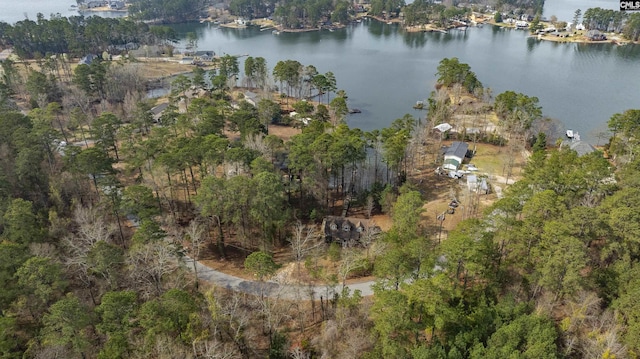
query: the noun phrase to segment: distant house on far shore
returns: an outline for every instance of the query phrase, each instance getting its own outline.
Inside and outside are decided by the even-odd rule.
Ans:
[[[216,54],[212,51],[196,51],[194,54],[195,57],[202,61],[212,61],[215,55]]]
[[[591,41],[603,41],[607,39],[605,35],[599,31],[597,30],[589,30],[586,34],[585,36]]]
[[[111,10],[121,10],[125,8],[125,4],[124,1],[116,0],[112,0],[111,2],[110,0],[109,6]]]
[[[88,9],[102,7],[107,5],[108,4],[107,1],[99,0],[89,0],[91,1],[86,1],[85,6],[86,4],[86,8],[90,8]]]

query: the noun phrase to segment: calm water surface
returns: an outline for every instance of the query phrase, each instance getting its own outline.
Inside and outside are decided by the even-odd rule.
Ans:
[[[373,21],[366,21],[342,30],[278,35],[251,27],[243,30],[217,28],[200,24],[186,24],[175,27],[181,34],[194,30],[199,36],[198,49],[213,50],[219,54],[263,56],[271,68],[280,60],[295,59],[305,65],[315,65],[320,72],[333,71],[338,79],[338,87],[347,91],[350,106],[362,109],[362,114],[349,115],[348,124],[368,130],[387,126],[395,119],[409,113],[418,116],[425,116],[423,112],[411,109],[416,101],[426,99],[434,87],[438,63],[444,57],[457,57],[463,62],[468,63],[486,87],[492,88],[494,96],[509,89],[539,98],[545,115],[562,121],[566,127],[580,132],[583,138],[595,141],[595,132],[606,129],[606,122],[613,114],[631,108],[640,108],[640,46],[558,44],[529,38],[526,31],[506,30],[489,26],[444,34],[406,34],[397,27]]]
[[[572,22],[574,14],[577,9],[581,9],[582,15],[588,8],[595,8],[599,7],[605,9],[610,9],[619,10],[619,0],[545,0],[545,6],[543,15],[548,18],[554,15],[560,20],[563,21]]]
[[[530,39],[525,31],[503,30],[489,26],[444,34],[405,34],[397,26],[370,21],[332,32],[319,32],[276,35],[254,28],[240,30],[220,29],[204,24],[184,24],[174,26],[183,35],[194,30],[198,35],[198,49],[238,55],[245,54],[264,57],[271,68],[280,60],[293,59],[305,65],[315,65],[320,72],[335,72],[339,88],[347,91],[350,107],[360,108],[363,113],[348,116],[349,125],[368,130],[387,126],[395,119],[409,113],[422,118],[425,114],[412,108],[416,101],[425,100],[434,87],[438,62],[445,57],[456,57],[469,64],[486,87],[492,88],[494,96],[509,89],[539,98],[545,115],[562,121],[566,127],[580,132],[583,138],[595,141],[595,132],[606,129],[606,122],[613,114],[631,108],[640,108],[640,46],[558,44]],[[12,0],[0,0],[0,21],[16,22],[27,17],[35,19],[36,12],[74,15],[67,10],[74,1],[50,0],[31,0],[18,3]],[[616,0],[546,0],[545,16],[555,15],[560,19],[572,20],[574,9],[594,7],[616,8]]]
[[[0,0],[0,21],[8,22],[12,24],[27,18],[35,21],[38,13],[42,13],[47,19],[52,14],[59,14],[66,17],[70,16],[79,15],[78,11],[71,9],[71,5],[76,5],[76,0],[26,0],[22,1],[10,0]],[[95,15],[105,17],[121,17],[127,14],[124,12],[87,12],[84,16]]]

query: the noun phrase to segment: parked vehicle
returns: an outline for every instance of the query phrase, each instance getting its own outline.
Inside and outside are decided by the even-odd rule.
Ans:
[[[459,170],[457,171],[450,171],[448,174],[450,178],[459,179],[464,177],[464,172]]]

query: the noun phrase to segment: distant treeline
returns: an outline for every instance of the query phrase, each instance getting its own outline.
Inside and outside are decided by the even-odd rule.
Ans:
[[[496,5],[496,9],[500,9],[505,6],[515,8],[527,9],[529,14],[533,15],[538,14],[542,14],[544,6],[544,0],[499,0]]]
[[[206,14],[206,7],[203,0],[132,0],[129,9],[129,14],[137,19],[148,20],[159,20],[165,23],[174,23],[183,22],[196,19],[200,16],[200,13]]]
[[[596,8],[588,8],[583,15],[583,23],[587,29],[592,30],[622,32],[629,40],[637,41],[640,35],[640,13],[630,13],[608,9]]]
[[[42,14],[38,14],[37,21],[29,20],[23,20],[11,25],[0,21],[0,47],[12,47],[17,55],[26,59],[41,58],[48,54],[59,54],[66,53],[72,56],[83,56],[89,53],[98,53],[130,43],[134,43],[139,45],[152,44],[175,40],[175,34],[172,29],[159,26],[150,27],[149,25],[126,19],[74,16],[68,18],[58,16],[46,20]]]
[[[319,23],[330,22],[346,23],[349,19],[349,14],[353,15],[353,9],[350,8],[349,2],[342,0],[333,2],[329,0],[284,0],[277,3],[270,1],[244,0],[231,0],[229,7],[231,14],[249,19],[262,17],[266,17],[272,14],[275,20],[287,28],[316,27]]]

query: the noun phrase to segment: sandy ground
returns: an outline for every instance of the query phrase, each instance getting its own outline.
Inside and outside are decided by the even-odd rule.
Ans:
[[[280,138],[285,142],[289,141],[291,137],[302,132],[301,129],[288,126],[270,125],[268,128],[268,135],[274,135]]]
[[[148,79],[155,79],[173,76],[175,75],[191,73],[195,67],[194,65],[179,64],[179,57],[174,57],[172,58],[137,58],[137,61],[145,64],[142,69],[143,76]]]

